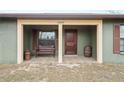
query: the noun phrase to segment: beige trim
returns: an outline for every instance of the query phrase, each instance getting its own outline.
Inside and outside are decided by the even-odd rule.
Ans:
[[[17,63],[19,64],[23,62],[23,27],[21,23],[20,24],[20,20],[18,20],[17,23],[18,24],[17,27]]]
[[[17,59],[18,63],[24,62],[23,61],[23,28],[22,30],[24,24],[25,25],[58,25],[59,35],[60,36],[59,39],[59,49],[58,47],[60,54],[59,52],[58,59],[59,63],[63,62],[62,61],[62,45],[61,47],[62,43],[62,25],[97,25],[97,61],[100,63],[102,63],[103,59],[102,61],[102,20],[46,20],[30,19],[18,19],[17,24],[18,24],[17,29]]]
[[[33,20],[29,19],[18,19],[21,24],[30,25],[59,25],[57,24],[61,22],[62,23],[64,24],[62,25],[96,25],[100,24],[102,20],[42,20],[38,19],[40,20],[36,19],[31,19]]]
[[[63,52],[62,51],[63,47],[62,49],[62,38],[63,34],[62,36],[63,32],[63,25],[60,21],[58,24],[58,62],[61,63],[62,63],[63,60],[62,59],[63,56],[62,55]]]
[[[98,63],[102,63],[103,62],[102,55],[103,53],[102,50],[103,52],[102,47],[102,42],[103,44],[102,37],[103,33],[102,32],[102,22],[101,20],[100,24],[97,25],[97,61]]]

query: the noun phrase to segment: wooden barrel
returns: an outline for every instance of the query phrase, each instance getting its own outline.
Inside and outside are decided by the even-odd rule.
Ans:
[[[87,57],[91,57],[92,55],[92,47],[89,45],[88,45],[84,47],[84,56]]]
[[[26,50],[25,53],[25,60],[27,61],[31,59],[31,54],[29,50]]]

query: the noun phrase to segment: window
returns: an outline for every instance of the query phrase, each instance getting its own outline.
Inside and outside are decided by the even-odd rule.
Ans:
[[[124,52],[124,38],[120,38],[120,52]]]
[[[55,47],[55,32],[50,31],[52,32],[47,32],[39,31],[39,45],[42,46],[48,46]]]
[[[124,54],[124,25],[120,25],[120,54]]]

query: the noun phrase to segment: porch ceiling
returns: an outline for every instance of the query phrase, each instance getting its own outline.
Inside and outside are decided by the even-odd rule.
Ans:
[[[30,31],[30,30],[34,29],[41,30],[57,30],[58,28],[58,26],[56,25],[24,25],[24,27],[25,29]],[[66,28],[69,29],[80,29],[78,28],[83,29],[96,29],[96,25],[63,25],[66,30]]]
[[[24,25],[24,28],[31,30],[31,29],[44,30],[54,30],[58,29],[58,26],[56,25]]]

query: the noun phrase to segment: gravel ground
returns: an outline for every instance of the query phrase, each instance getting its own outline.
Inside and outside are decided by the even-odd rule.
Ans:
[[[18,64],[14,65],[10,64],[11,65],[5,64],[1,64],[0,67],[0,81],[3,82],[11,82],[9,81],[16,82],[29,82],[27,81],[34,82],[70,82],[123,82],[124,80],[124,64],[95,64],[97,63],[88,64],[82,63],[84,64],[64,64],[46,63],[22,63],[24,64],[16,65]]]

